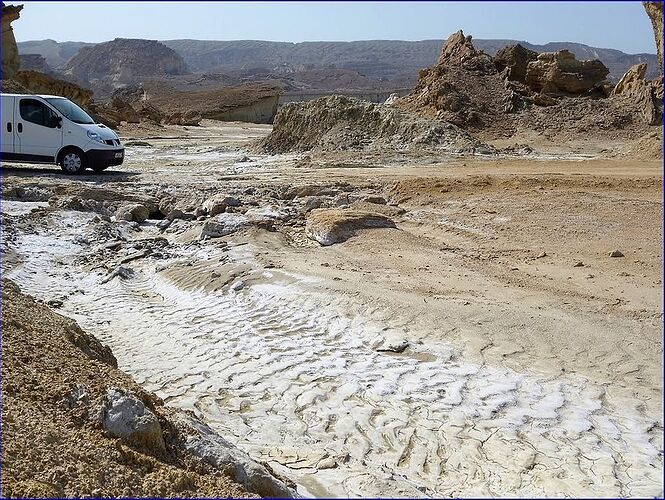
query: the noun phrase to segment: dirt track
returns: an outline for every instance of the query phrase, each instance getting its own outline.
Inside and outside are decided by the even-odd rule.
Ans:
[[[129,146],[126,165],[103,176],[63,177],[55,169],[3,167],[3,271],[26,291],[44,300],[62,300],[62,310],[111,346],[121,368],[172,405],[194,409],[234,443],[298,483],[302,492],[318,495],[411,496],[529,495],[662,496],[662,161],[592,158],[600,148],[577,151],[574,161],[556,157],[559,148],[545,147],[529,158],[468,158],[340,153],[267,157],[241,149],[246,140],[267,134],[269,126],[207,125],[200,129],[124,130],[125,136],[146,141],[153,147]],[[176,220],[164,233],[150,220],[136,228],[100,218],[95,212],[63,211],[52,205],[5,202],[14,188],[37,186],[60,198],[79,195],[84,188],[103,187],[112,193],[171,194],[197,205],[213,192],[234,193],[243,201],[251,198],[257,209],[281,214],[274,232],[251,228],[220,239],[198,241],[202,221]],[[323,248],[305,237],[302,203],[279,192],[304,186],[315,195],[323,186],[348,199],[351,206],[389,215],[398,228],[368,230],[340,244]],[[104,281],[121,260],[149,245],[153,254],[126,262],[135,275]],[[363,195],[384,196],[388,205],[354,201]],[[155,238],[166,238],[168,246],[155,248]],[[106,248],[120,240],[119,251]],[[241,279],[245,288],[231,289]],[[615,249],[624,257],[608,256]]]

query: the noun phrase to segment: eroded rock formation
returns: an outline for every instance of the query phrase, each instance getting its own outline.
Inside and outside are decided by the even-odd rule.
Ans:
[[[2,35],[2,79],[4,80],[12,78],[20,66],[20,63],[17,46],[11,23],[20,17],[20,12],[23,8],[23,5],[12,5],[6,6],[3,1],[1,5],[2,11],[1,17]]]
[[[524,82],[526,78],[527,66],[529,62],[537,60],[539,54],[532,50],[527,49],[519,44],[507,46],[498,51],[494,57],[494,61],[498,71],[502,71],[506,70],[506,79],[513,81]]]
[[[444,120],[464,128],[484,128],[498,121],[496,117],[504,112],[504,102],[510,99],[510,90],[506,89],[492,58],[488,55],[474,48],[470,38],[460,31],[450,36],[442,47],[441,54],[436,65],[420,71],[418,81],[412,93],[396,102],[397,107],[430,117]]]
[[[663,111],[663,79],[661,78],[650,81],[645,80],[647,65],[643,63],[634,66],[627,71],[612,91],[612,96],[623,97],[634,101],[638,107],[645,123],[652,125],[656,125],[662,123]]]
[[[663,70],[663,39],[664,35],[663,28],[663,1],[648,1],[646,2],[642,2],[645,10],[651,21],[653,27],[658,59],[659,59],[661,74]]]
[[[13,78],[14,80],[35,94],[48,94],[62,96],[71,100],[84,107],[89,105],[92,98],[93,92],[74,83],[68,81],[57,79],[49,75],[35,71],[29,70],[26,71],[22,70],[16,73]]]
[[[465,36],[462,29],[449,37],[443,45],[437,62],[437,66],[458,66],[471,71],[476,71],[488,74],[496,73],[491,56],[481,51],[476,50],[473,45],[471,36]]]
[[[451,124],[417,116],[383,104],[375,104],[344,96],[330,96],[300,103],[290,103],[281,108],[275,118],[272,133],[261,142],[262,150],[273,153],[278,152],[303,151],[318,148],[330,150],[392,148],[402,149],[410,147],[428,147],[446,150],[467,152],[483,145],[461,129]]]
[[[581,94],[587,92],[607,78],[609,71],[600,60],[578,61],[572,53],[566,50],[555,52],[547,52],[539,54],[537,60],[527,63],[525,82],[533,91],[549,94],[565,93],[570,94]]]

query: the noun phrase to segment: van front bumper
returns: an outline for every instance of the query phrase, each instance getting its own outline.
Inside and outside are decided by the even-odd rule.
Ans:
[[[114,166],[122,164],[125,156],[125,151],[124,147],[119,149],[109,150],[101,150],[93,149],[88,151],[87,154],[88,161],[91,168],[96,167],[101,167]]]

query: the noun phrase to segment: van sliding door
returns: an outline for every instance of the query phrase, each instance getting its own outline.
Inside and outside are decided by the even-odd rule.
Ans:
[[[15,144],[15,152],[28,161],[55,161],[55,156],[62,145],[62,127],[58,127],[54,119],[58,116],[51,108],[42,101],[35,98],[25,98],[17,98],[18,103],[15,109],[16,137],[18,140]]]
[[[8,96],[2,95],[0,105],[2,127],[1,142],[1,151],[4,158],[5,155],[11,155],[15,152],[14,147],[14,96]],[[9,156],[5,157],[8,158],[12,158]]]

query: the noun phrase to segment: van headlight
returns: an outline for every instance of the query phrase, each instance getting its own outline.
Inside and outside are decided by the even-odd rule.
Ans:
[[[87,135],[90,139],[103,144],[105,143],[104,141],[98,133],[93,131],[87,131]]]

